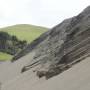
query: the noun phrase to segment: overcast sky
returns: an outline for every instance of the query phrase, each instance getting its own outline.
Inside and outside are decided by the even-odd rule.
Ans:
[[[42,26],[51,27],[59,23],[66,18],[67,18],[77,15],[79,13],[85,8],[89,5],[90,5],[90,0],[0,0],[0,27],[9,26],[7,25],[22,24],[32,24]]]

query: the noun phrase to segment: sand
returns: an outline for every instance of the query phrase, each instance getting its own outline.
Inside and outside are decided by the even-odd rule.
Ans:
[[[20,73],[20,69],[21,69],[23,65],[28,63],[30,59],[29,58],[33,59],[31,58],[33,57],[29,57],[34,55],[30,54],[26,57],[22,58],[18,61],[17,61],[14,63],[13,64],[9,62],[6,62],[6,63],[1,66],[0,67],[0,71],[3,73],[0,73],[0,81],[4,82],[3,83],[1,87],[1,90],[90,90],[90,69],[89,71],[90,67],[90,57],[87,58],[79,63],[75,65],[71,68],[64,72],[48,80],[44,80],[46,79],[44,77],[40,79],[37,77],[35,73],[31,70],[27,71],[22,74]],[[7,68],[5,68],[5,64],[9,67]],[[1,68],[2,66],[2,70]]]

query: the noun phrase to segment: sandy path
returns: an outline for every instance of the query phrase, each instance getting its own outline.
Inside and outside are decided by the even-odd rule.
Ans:
[[[31,61],[34,55],[34,52],[33,52],[31,53],[26,56],[25,56],[19,60],[14,62],[15,63],[12,63],[8,61],[4,63],[1,65],[0,66],[0,82],[5,83],[6,83],[10,80],[11,80],[16,77],[20,75],[21,74],[21,70],[23,66],[24,66],[30,62],[30,59]]]
[[[36,86],[31,88],[30,90],[90,90],[90,58],[87,58],[87,59],[78,64],[74,66],[72,66],[74,67],[68,70],[63,73],[62,74],[50,79],[46,82],[41,85],[36,85]]]
[[[10,82],[3,85],[3,86],[2,90],[90,90],[90,58],[88,58],[78,64],[74,66],[68,70],[59,75],[52,78],[48,80],[43,79],[45,78],[40,79],[39,80],[36,76],[32,71],[28,71],[22,74],[15,79],[14,78],[10,84]]]

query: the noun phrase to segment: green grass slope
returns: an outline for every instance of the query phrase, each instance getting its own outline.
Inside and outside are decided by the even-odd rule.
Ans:
[[[0,52],[0,61],[10,60],[13,56],[5,53]]]
[[[26,40],[29,44],[31,42],[38,37],[43,33],[48,30],[47,29],[47,28],[42,27],[38,26],[31,25],[25,24],[17,24],[19,25],[10,26],[5,28],[1,28],[0,31],[4,31],[10,33],[8,34],[17,36],[17,38],[21,40]]]

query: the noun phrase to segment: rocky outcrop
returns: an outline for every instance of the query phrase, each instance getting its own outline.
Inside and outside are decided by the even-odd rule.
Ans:
[[[47,33],[49,34],[44,34],[36,40],[33,42],[32,43],[36,43],[34,49],[35,53],[36,53],[32,61],[30,64],[23,67],[22,72],[32,68],[36,68],[33,70],[37,72],[37,76],[40,78],[44,76],[46,76],[47,79],[60,73],[69,68],[74,64],[80,61],[89,56],[90,56],[90,6],[83,11],[83,12],[76,16],[65,20],[61,23],[53,28]],[[27,49],[29,48],[27,47],[24,52],[24,53],[27,52],[27,53],[30,52],[31,49]],[[33,46],[33,44],[31,44],[29,47],[32,48]],[[17,58],[20,54],[16,56],[15,59],[17,59]],[[21,53],[22,57],[24,54]],[[40,40],[40,42],[37,41]],[[44,38],[43,36],[44,35]]]
[[[35,49],[36,46],[40,43],[45,40],[48,35],[49,31],[47,31],[47,32],[43,34],[38,38],[36,39],[32,42],[24,49],[13,57],[11,61],[13,62],[22,57],[23,56],[24,56],[30,52],[34,49]]]

